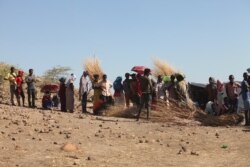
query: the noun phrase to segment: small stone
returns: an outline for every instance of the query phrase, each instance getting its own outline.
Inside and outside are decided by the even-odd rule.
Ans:
[[[185,146],[181,146],[182,150],[185,152],[187,152],[187,148]]]
[[[196,152],[194,151],[193,151],[191,151],[191,155],[198,156],[200,155]]]
[[[88,157],[87,160],[90,161],[91,161],[91,157]]]
[[[99,127],[103,127],[101,123],[99,126]]]
[[[52,144],[56,145],[59,143],[55,142]]]
[[[73,144],[68,143],[61,147],[62,150],[68,152],[74,152],[78,150],[78,147],[77,146]]]
[[[35,140],[37,138],[33,137],[32,140]]]
[[[143,140],[139,140],[139,143],[143,143]]]
[[[220,135],[217,133],[215,135],[218,139]]]
[[[16,141],[16,139],[14,138],[12,138],[12,141]]]

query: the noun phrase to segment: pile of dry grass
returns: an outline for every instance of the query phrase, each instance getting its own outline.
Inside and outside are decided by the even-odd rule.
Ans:
[[[168,76],[176,74],[181,74],[181,72],[177,70],[171,65],[167,62],[158,58],[154,58],[153,61],[154,67],[153,71],[153,75],[156,77],[160,75],[164,76],[168,75]],[[181,92],[185,92],[187,98],[186,101],[186,106],[191,109],[195,110],[194,104],[192,100],[189,98],[187,86],[187,82],[185,80],[179,83],[181,90]]]
[[[160,58],[154,58],[153,61],[154,66],[153,71],[153,75],[156,77],[160,75],[169,76],[176,73],[176,71],[174,67],[167,62],[159,59]]]
[[[244,118],[239,115],[235,114],[227,114],[220,116],[216,116],[208,115],[200,109],[196,108],[191,109],[182,104],[184,103],[173,102],[168,106],[165,102],[161,101],[158,101],[156,108],[150,112],[150,121],[154,122],[158,122],[165,123],[169,125],[192,126],[225,126],[229,126],[227,125],[233,126],[237,125],[238,122]],[[131,107],[126,109],[125,110],[123,106],[112,106],[107,110],[105,111],[105,115],[109,117],[115,117],[132,119],[136,119],[136,116],[138,112],[138,108],[136,107]],[[142,115],[141,113],[141,118],[143,121],[146,117],[146,110],[143,110]]]
[[[90,77],[91,80],[93,80],[93,76],[97,74],[97,75],[102,76],[104,73],[101,67],[101,64],[99,59],[95,57],[93,57],[86,59],[84,62],[84,68],[87,72],[88,70],[88,73]]]

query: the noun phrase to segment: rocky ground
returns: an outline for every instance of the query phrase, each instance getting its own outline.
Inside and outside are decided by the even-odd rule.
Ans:
[[[229,126],[229,125],[213,127],[200,124],[195,120],[184,125],[174,124],[170,122],[155,122],[142,120],[137,122],[133,119],[129,119],[110,117],[99,117],[81,114],[79,111],[74,113],[62,113],[58,111],[47,111],[39,109],[32,109],[20,107],[15,107],[3,104],[0,104],[0,167],[30,167],[34,166],[41,167],[67,167],[80,166],[107,167],[111,166],[120,167],[126,166],[137,167],[152,167],[150,166],[165,167],[172,166],[198,167],[202,166],[209,167],[245,167],[249,166],[250,162],[249,156],[250,152],[250,146],[249,142],[250,128],[242,126]]]

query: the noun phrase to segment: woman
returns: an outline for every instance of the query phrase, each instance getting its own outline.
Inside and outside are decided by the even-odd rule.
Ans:
[[[94,115],[98,115],[98,111],[99,111],[101,103],[100,105],[101,88],[101,86],[99,80],[99,76],[100,75],[96,74],[94,76],[94,79],[92,83],[92,87],[94,91],[93,100],[93,111]]]
[[[123,90],[122,77],[120,76],[118,77],[117,77],[113,84],[114,92],[115,90],[114,95],[115,103],[119,105],[123,105],[124,103],[124,90],[123,92],[124,88]]]
[[[67,82],[66,87],[66,111],[68,111],[72,113],[74,112],[74,82],[76,79],[76,78],[74,74],[71,74],[71,75]]]
[[[62,112],[66,112],[66,89],[65,80],[67,79],[64,78],[62,78],[58,81],[60,81],[60,88],[58,94],[60,99],[61,109]]]

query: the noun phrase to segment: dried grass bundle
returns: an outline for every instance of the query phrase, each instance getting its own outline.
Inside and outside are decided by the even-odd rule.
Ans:
[[[154,58],[153,61],[154,64],[153,75],[156,77],[160,75],[164,76],[168,75],[169,76],[175,74],[181,74],[183,73],[177,70],[171,65],[167,62],[158,58]],[[188,94],[188,90],[187,83],[184,79],[184,81],[178,83],[181,90],[179,91],[185,93],[186,98],[185,103],[185,105],[190,109],[195,109],[193,101],[191,100]]]
[[[156,77],[160,75],[167,76],[165,75],[169,76],[176,73],[176,71],[174,67],[167,62],[159,59],[158,58],[154,58],[153,61],[154,66],[153,71],[153,75]]]
[[[95,57],[93,57],[86,59],[84,62],[84,68],[87,72],[88,71],[89,76],[91,80],[95,79],[92,77],[97,74],[101,77],[104,74],[102,68],[101,69],[101,64],[99,59]]]

